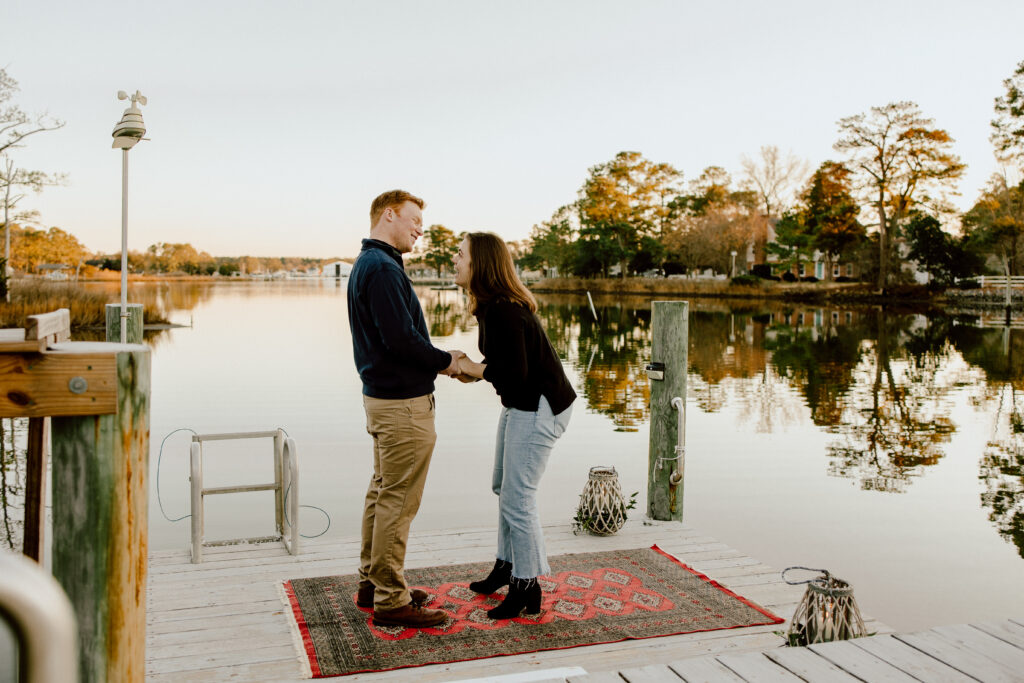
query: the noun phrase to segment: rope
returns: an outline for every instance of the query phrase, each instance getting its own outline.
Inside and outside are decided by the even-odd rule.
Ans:
[[[821,580],[821,577],[816,577],[802,581],[790,581],[785,578],[786,573],[792,570],[800,570],[816,572],[824,574],[826,584],[831,581],[831,576],[829,571],[825,569],[818,569],[799,566],[791,566],[781,572],[781,577],[788,585],[798,585],[810,583]]]
[[[177,432],[186,431],[190,432],[194,435],[199,434],[190,428],[179,428],[172,431],[165,436],[161,442],[158,454],[158,459],[156,477],[156,483],[158,502],[159,508],[165,519],[170,522],[177,522],[185,519],[191,517],[191,513],[173,519],[168,516],[163,507],[160,489],[160,473],[163,449],[168,438]],[[327,519],[327,524],[324,530],[317,534],[311,535],[300,534],[301,537],[309,539],[315,538],[323,535],[328,531],[331,525],[331,517],[326,511],[317,506],[300,504],[300,508],[308,508],[317,510],[324,514]],[[285,518],[290,526],[291,522],[288,518],[288,512],[287,500],[291,487],[290,483],[284,496]],[[287,436],[291,438],[287,431],[282,428],[278,428]]]
[[[191,432],[194,436],[198,433],[189,428],[178,428],[167,434],[161,442],[159,450],[156,477],[156,484],[159,508],[165,519],[171,522],[177,522],[185,519],[191,517],[191,514],[187,514],[181,517],[171,519],[164,510],[160,490],[160,470],[164,445],[167,439],[174,434],[181,431],[186,431]]]

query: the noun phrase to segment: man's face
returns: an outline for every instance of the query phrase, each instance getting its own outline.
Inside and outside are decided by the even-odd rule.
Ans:
[[[416,241],[423,233],[422,211],[419,206],[409,200],[399,207],[386,209],[392,213],[391,233],[393,240],[393,244],[400,253],[406,253],[411,252]]]

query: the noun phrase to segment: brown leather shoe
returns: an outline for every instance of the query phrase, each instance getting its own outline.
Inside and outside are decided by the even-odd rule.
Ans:
[[[374,625],[381,626],[399,626],[413,628],[422,628],[436,626],[445,622],[449,616],[447,612],[437,609],[429,609],[411,603],[402,607],[389,610],[374,610],[372,620]]]
[[[358,589],[356,601],[357,607],[364,608],[373,608],[374,588],[372,585],[367,587]],[[412,589],[410,592],[411,599],[413,604],[420,605],[426,604],[430,596],[427,592],[419,589]]]

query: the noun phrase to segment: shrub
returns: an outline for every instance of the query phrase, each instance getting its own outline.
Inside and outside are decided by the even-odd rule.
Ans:
[[[663,271],[665,276],[676,274],[684,274],[687,272],[687,268],[685,264],[679,261],[673,260],[667,260],[662,265]]]
[[[973,278],[960,280],[955,286],[959,289],[964,290],[972,290],[980,288],[980,284],[978,280]]]
[[[750,270],[751,275],[764,279],[773,279],[772,270],[770,264],[760,263],[752,266]]]
[[[801,283],[802,282],[806,282],[813,283],[820,282],[818,278],[814,276],[807,276],[805,277],[800,278]]]
[[[781,277],[783,281],[792,283],[797,281],[797,277],[790,271],[786,271]]]
[[[760,284],[760,278],[753,275],[748,275],[744,274],[732,278],[730,282],[732,285],[745,286],[755,286]]]

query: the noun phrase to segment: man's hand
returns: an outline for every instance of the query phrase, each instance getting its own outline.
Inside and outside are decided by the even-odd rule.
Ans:
[[[459,350],[450,350],[449,353],[451,357],[451,361],[448,367],[439,373],[451,377],[458,375],[459,373],[459,367],[458,360],[466,355],[465,353]]]
[[[455,374],[451,375],[454,379],[457,379],[461,382],[468,383],[480,381],[480,377],[471,373],[472,366],[476,365],[467,355],[463,354],[457,361],[457,370]]]

